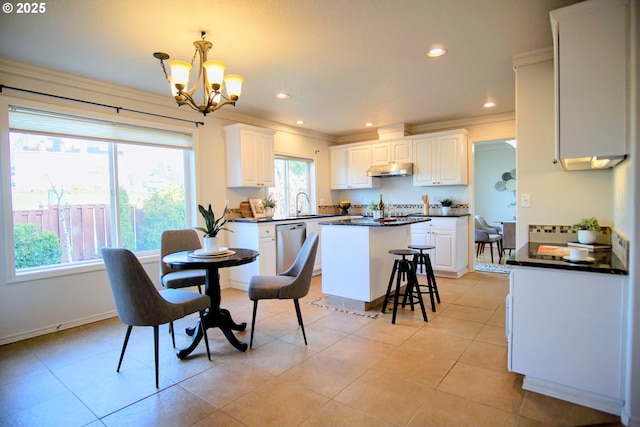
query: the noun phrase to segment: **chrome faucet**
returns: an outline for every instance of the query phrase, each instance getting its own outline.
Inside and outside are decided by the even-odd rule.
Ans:
[[[296,216],[300,215],[301,211],[301,208],[298,203],[299,197],[300,195],[304,195],[307,200],[307,201],[310,205],[311,202],[309,196],[304,192],[298,192],[296,196]]]

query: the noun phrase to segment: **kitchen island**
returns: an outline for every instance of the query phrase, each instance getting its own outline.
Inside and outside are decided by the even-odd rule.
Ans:
[[[358,310],[366,310],[380,304],[385,295],[394,261],[396,257],[388,253],[392,249],[406,249],[410,242],[411,224],[429,221],[425,216],[424,217],[388,218],[383,221],[370,219],[351,219],[320,221],[322,241],[321,253],[323,262],[322,279],[322,292],[328,295],[328,303]]]

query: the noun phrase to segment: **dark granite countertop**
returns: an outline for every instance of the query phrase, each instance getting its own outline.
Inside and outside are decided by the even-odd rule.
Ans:
[[[541,245],[557,246],[565,246],[557,243],[534,243],[530,242],[521,247],[517,252],[506,260],[506,264],[516,266],[520,266],[535,267],[601,273],[628,275],[628,269],[618,257],[611,250],[590,252],[589,256],[595,259],[590,263],[578,263],[566,261],[562,256],[545,254],[543,255],[537,253],[538,249]]]
[[[414,223],[426,222],[432,220],[428,217],[394,217],[390,218],[385,218],[384,222],[379,219],[366,218],[356,219],[326,220],[319,221],[320,225],[339,225],[357,226],[380,227],[401,226],[410,225]]]
[[[342,215],[330,214],[310,214],[308,215],[295,216],[279,217],[274,217],[270,219],[262,218],[237,218],[229,221],[232,222],[257,223],[273,222],[288,221],[293,221],[314,219],[323,218],[335,217],[339,217]]]

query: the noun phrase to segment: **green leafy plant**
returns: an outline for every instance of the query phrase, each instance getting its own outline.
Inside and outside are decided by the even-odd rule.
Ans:
[[[371,211],[375,211],[379,210],[379,204],[374,201],[373,200],[369,206],[369,208]]]
[[[263,199],[263,207],[268,208],[266,207],[275,208],[276,206],[276,202],[271,194],[268,195],[268,196]]]
[[[220,230],[225,230],[234,232],[222,226],[228,221],[224,218],[228,207],[228,202],[225,206],[223,213],[220,217],[216,218],[215,214],[212,209],[211,205],[210,203],[207,210],[202,205],[198,205],[198,208],[203,217],[205,221],[205,227],[195,227],[195,229],[201,231],[205,233],[205,237],[216,237]]]
[[[580,222],[576,223],[571,226],[574,231],[581,230],[600,231],[600,227],[598,221],[594,216],[589,218],[582,218]]]
[[[442,207],[450,207],[452,206],[454,202],[453,199],[449,198],[445,198],[440,200],[440,203]]]

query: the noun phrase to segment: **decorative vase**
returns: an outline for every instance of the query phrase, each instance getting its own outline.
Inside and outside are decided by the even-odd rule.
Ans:
[[[220,249],[218,237],[211,237],[205,236],[203,240],[204,242],[204,251],[207,253],[212,253],[219,252]]]
[[[597,236],[596,232],[589,230],[579,230],[577,231],[578,239],[579,243],[586,244],[590,244],[595,242],[597,238]]]
[[[442,206],[441,209],[442,215],[451,215],[452,211],[452,209],[449,205],[448,207]]]
[[[376,211],[372,211],[373,217],[373,219],[380,219],[381,217],[381,211],[379,210],[374,210]]]
[[[264,210],[265,215],[267,219],[272,219],[274,215],[274,211],[273,208],[269,207],[265,207]]]

